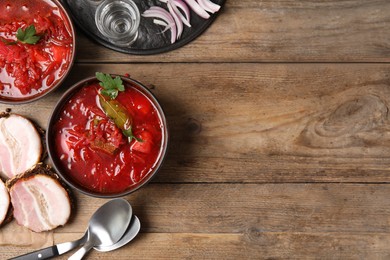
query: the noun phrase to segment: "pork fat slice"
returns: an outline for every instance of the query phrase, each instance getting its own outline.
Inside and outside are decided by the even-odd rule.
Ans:
[[[9,196],[8,191],[5,186],[5,185],[0,178],[0,225],[3,223],[6,218],[10,203],[10,199]]]
[[[29,169],[39,162],[42,151],[42,145],[40,136],[32,123],[27,119],[18,115],[13,114],[9,116],[0,118],[0,174],[6,178],[11,178]]]
[[[14,217],[18,224],[26,227],[36,232],[47,231],[63,225],[68,221],[71,211],[70,199],[67,192],[56,179],[46,175],[39,174],[28,178],[18,180],[15,184],[12,185],[10,192],[11,201],[14,209]]]

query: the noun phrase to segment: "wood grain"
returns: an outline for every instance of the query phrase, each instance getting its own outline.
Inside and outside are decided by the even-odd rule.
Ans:
[[[390,232],[390,203],[388,199],[390,188],[385,184],[235,184],[149,184],[133,194],[126,197],[132,205],[134,212],[140,219],[142,223],[142,231],[149,233],[239,233],[246,234],[266,232],[340,232],[373,233]],[[96,209],[106,201],[92,198],[78,194],[78,205],[74,215],[74,220],[64,228],[57,229],[55,233],[70,232],[81,233],[85,231],[89,218]]]
[[[261,257],[294,258],[314,256],[319,258],[370,257],[389,257],[388,246],[390,242],[389,230],[390,212],[390,187],[386,185],[347,184],[188,184],[150,184],[127,198],[133,206],[134,212],[140,218],[142,225],[141,233],[132,244],[124,249],[108,254],[92,253],[88,259],[115,257],[121,259],[134,255],[135,259],[173,258],[177,259],[190,258],[236,259],[240,256],[244,259],[252,259]],[[65,227],[55,230],[54,237],[55,244],[80,238],[85,229],[89,218],[98,206],[106,201],[78,194],[78,205],[74,220]],[[30,251],[30,247],[18,248],[8,246],[1,249],[5,256],[15,256],[16,252],[23,253]]]
[[[154,182],[182,183],[193,182],[243,182],[252,183],[275,182],[390,182],[388,171],[390,146],[390,123],[388,113],[390,101],[390,66],[385,64],[296,64],[292,67],[288,64],[206,64],[200,66],[193,64],[146,64],[76,65],[71,76],[60,90],[40,101],[20,106],[0,105],[0,111],[10,106],[15,113],[20,113],[32,118],[45,128],[49,116],[61,94],[71,84],[98,71],[123,74],[127,72],[150,88],[161,102],[168,118],[171,140],[167,160]]]
[[[109,253],[100,253],[92,250],[87,259],[167,259],[304,259],[388,259],[390,255],[388,249],[390,238],[387,233],[298,233],[276,232],[263,232],[259,234],[250,236],[238,234],[183,234],[161,233],[140,233],[138,237],[125,247]],[[73,233],[57,235],[58,241],[66,241],[80,237],[83,234]],[[12,257],[17,255],[17,251],[7,248],[4,257]],[[57,259],[66,259],[73,253],[69,253]],[[27,248],[21,249],[25,253],[29,252]]]
[[[151,183],[127,197],[142,224],[141,234],[129,245],[111,253],[92,252],[87,259],[390,259],[390,173],[390,115],[390,2],[386,0],[331,0],[323,1],[301,0],[228,0],[212,26],[198,38],[184,47],[174,51],[157,55],[141,56],[119,53],[100,46],[78,32],[76,63],[67,81],[54,93],[37,102],[18,106],[0,105],[0,111],[9,108],[32,119],[46,129],[50,114],[59,98],[72,84],[98,71],[121,74],[130,73],[132,77],[144,83],[159,99],[167,115],[171,139],[167,158],[161,170]],[[41,244],[66,242],[81,237],[93,212],[106,201],[76,193],[75,209],[69,224],[44,235]],[[4,242],[0,249],[0,259],[7,259],[33,250],[32,241],[36,234],[30,233],[16,244],[14,235],[3,232]],[[67,259],[68,254],[58,259]]]
[[[79,62],[213,62],[316,62],[322,61],[339,62],[390,62],[390,2],[386,0],[365,1],[361,0],[298,1],[292,0],[269,0],[265,1],[243,0],[228,0],[216,20],[208,30],[194,41],[184,47],[171,52],[159,55],[145,56],[130,55],[118,53],[97,45],[79,34],[77,58]]]

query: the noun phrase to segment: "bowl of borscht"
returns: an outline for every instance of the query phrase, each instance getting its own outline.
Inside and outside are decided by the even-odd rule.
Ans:
[[[162,164],[167,150],[168,140],[168,130],[165,115],[159,103],[150,90],[139,82],[128,77],[101,73],[96,73],[95,77],[85,79],[71,87],[58,102],[49,120],[46,138],[48,153],[55,169],[65,182],[80,192],[94,197],[111,198],[125,196],[137,190],[148,182],[158,171]]]
[[[68,74],[73,64],[75,55],[75,34],[73,25],[69,16],[64,8],[58,0],[0,0],[0,103],[6,103],[13,104],[30,102],[38,99],[57,88],[63,81]]]

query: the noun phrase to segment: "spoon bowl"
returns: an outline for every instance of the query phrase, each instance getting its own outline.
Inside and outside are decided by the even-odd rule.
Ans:
[[[74,254],[68,260],[75,260],[82,259],[85,254],[91,249],[96,246],[100,246],[105,247],[110,246],[118,242],[125,233],[128,226],[129,226],[132,215],[132,209],[130,205],[126,200],[122,199],[115,199],[108,202],[98,209],[90,220],[88,230],[87,228],[88,237],[86,243]]]
[[[134,215],[129,226],[126,231],[122,238],[117,242],[114,244],[110,246],[95,246],[94,249],[101,252],[106,252],[115,250],[125,245],[131,241],[139,232],[141,227],[141,225],[140,221],[137,216]]]

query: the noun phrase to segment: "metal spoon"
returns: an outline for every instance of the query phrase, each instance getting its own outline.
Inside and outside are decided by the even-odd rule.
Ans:
[[[88,238],[85,244],[75,253],[68,260],[78,260],[82,259],[85,254],[91,249],[95,246],[110,246],[116,243],[122,237],[126,230],[129,225],[131,219],[132,211],[130,204],[124,199],[115,199],[107,203],[100,208],[98,210],[95,214],[99,214],[99,218],[92,218],[90,222],[87,230]]]
[[[129,226],[126,231],[122,238],[116,243],[110,246],[95,246],[94,249],[101,252],[106,252],[110,251],[115,250],[125,245],[135,238],[135,236],[139,233],[141,226],[140,220],[139,220],[137,216],[134,215]]]
[[[94,213],[89,222],[89,226],[95,225],[96,222],[100,226],[113,226],[115,221],[113,216],[117,215],[120,217],[115,217],[115,219],[119,218],[118,224],[117,228],[110,228],[110,232],[113,229],[121,229],[121,232],[115,233],[116,242],[121,238],[126,230],[127,229],[122,227],[128,227],[132,214],[132,209],[130,205],[126,200],[122,199],[117,199],[109,201],[102,206]],[[63,243],[46,248],[13,258],[13,260],[27,260],[46,259],[61,255],[85,243],[89,236],[89,227],[83,237],[75,241]],[[123,225],[121,227],[118,225]],[[106,223],[111,222],[108,224]]]

